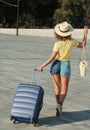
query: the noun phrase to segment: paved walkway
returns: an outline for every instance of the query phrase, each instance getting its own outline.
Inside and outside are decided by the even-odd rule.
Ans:
[[[43,73],[41,81],[41,85],[43,86],[45,92],[43,109],[42,110],[40,114],[39,122],[39,126],[35,128],[30,124],[21,123],[17,124],[12,124],[14,123],[9,120],[10,115],[10,111],[15,93],[18,84],[21,83],[30,83],[31,75],[33,73],[33,69],[39,65],[41,63],[48,58],[51,53],[53,46],[54,42],[55,42],[54,38],[41,37],[19,36],[0,35],[0,100],[0,130],[31,130],[29,129],[36,130],[60,130],[58,129],[65,130],[90,130],[90,68],[88,64],[88,70],[87,75],[85,78],[81,78],[79,74],[79,64],[81,51],[79,49],[75,49],[72,54],[72,62],[71,60],[72,68],[72,76],[70,81],[68,94],[63,107],[63,113],[61,117],[57,118],[55,115],[55,110],[56,104],[54,95],[54,91],[51,77],[49,73],[49,65],[46,67]],[[88,39],[88,44],[86,48],[87,59],[89,65],[90,59],[90,46],[89,41]],[[34,80],[36,81],[37,76]]]

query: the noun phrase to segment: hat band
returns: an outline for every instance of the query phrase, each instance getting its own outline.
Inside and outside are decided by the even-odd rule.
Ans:
[[[61,27],[57,27],[60,29],[58,30],[64,33],[68,32],[70,29],[66,30],[68,31],[63,31],[59,28]]]

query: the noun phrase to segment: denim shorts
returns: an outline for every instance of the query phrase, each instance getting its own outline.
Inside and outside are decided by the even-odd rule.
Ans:
[[[70,77],[71,75],[71,70],[70,61],[60,61],[55,59],[52,63],[51,65],[50,72],[52,74],[57,74],[61,76],[63,76]]]

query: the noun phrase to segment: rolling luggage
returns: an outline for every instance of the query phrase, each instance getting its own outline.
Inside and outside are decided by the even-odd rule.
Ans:
[[[35,70],[32,75],[32,77],[31,84],[19,84],[17,88],[15,97],[14,98],[13,104],[11,110],[11,120],[13,120],[13,123],[16,123],[17,121],[22,122],[30,123],[34,124],[34,127],[38,122],[38,120],[41,109],[43,105],[44,90],[43,89],[39,84],[40,84],[41,74],[42,72],[39,73],[39,75],[38,80],[36,85],[33,84],[33,82],[35,75]]]

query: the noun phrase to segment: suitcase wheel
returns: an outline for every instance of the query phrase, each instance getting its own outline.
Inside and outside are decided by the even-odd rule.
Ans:
[[[10,118],[11,122],[13,120],[13,116],[11,116]]]
[[[13,123],[16,124],[16,120],[14,120]]]
[[[13,123],[16,124],[16,121],[12,115],[10,118],[11,122],[13,119]]]

